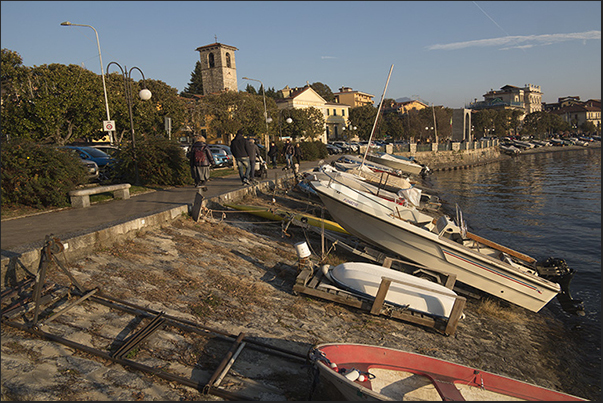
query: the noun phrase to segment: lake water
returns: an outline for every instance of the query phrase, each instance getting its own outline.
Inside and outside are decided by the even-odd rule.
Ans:
[[[564,258],[569,267],[577,271],[570,286],[571,296],[584,302],[585,317],[564,314],[556,298],[546,306],[571,326],[579,331],[585,339],[592,343],[600,359],[601,269],[601,148],[584,149],[520,155],[507,160],[463,170],[435,172],[425,179],[425,184],[435,192],[445,203],[445,211],[453,217],[455,204],[460,206],[469,231],[540,260],[549,257]]]

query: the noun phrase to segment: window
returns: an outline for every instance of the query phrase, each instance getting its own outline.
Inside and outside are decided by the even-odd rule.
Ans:
[[[209,67],[211,68],[215,67],[215,64],[214,57],[213,53],[209,53],[208,58]]]
[[[345,109],[342,109],[342,116],[345,116]]]
[[[330,111],[327,107],[326,112],[327,116],[331,115],[330,114]]]
[[[231,61],[230,54],[228,53],[226,53],[226,64],[229,69],[231,66]]]
[[[333,109],[333,116],[337,116],[336,109]]]

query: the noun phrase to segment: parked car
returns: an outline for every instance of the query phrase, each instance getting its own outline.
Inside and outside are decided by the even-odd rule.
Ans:
[[[211,144],[208,146],[211,152],[213,153],[215,152],[220,153],[226,155],[228,162],[227,166],[232,166],[234,163],[234,158],[231,151],[229,146],[213,144]]]
[[[115,155],[119,149],[118,147],[110,145],[93,145],[92,147],[104,152],[110,156],[115,158]]]
[[[327,150],[329,155],[340,154],[344,151],[343,150],[337,146],[330,144],[326,144]]]
[[[96,163],[98,167],[99,171],[99,180],[107,180],[110,176],[110,172],[113,167],[115,163],[115,159],[106,153],[94,147],[90,146],[63,146],[63,148],[74,150],[82,160],[87,161],[92,161]]]
[[[210,147],[210,152],[211,152],[214,159],[214,165],[212,165],[212,168],[218,168],[225,167],[229,166],[229,161],[228,155],[221,150],[217,151],[213,150]],[[231,164],[233,162],[231,161],[230,161]]]
[[[87,169],[87,176],[88,180],[92,182],[98,180],[100,173],[99,167],[94,161],[81,158],[77,151],[70,148],[63,147],[59,147],[59,149],[62,149],[72,153]]]

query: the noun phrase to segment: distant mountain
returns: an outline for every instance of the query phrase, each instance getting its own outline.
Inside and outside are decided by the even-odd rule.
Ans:
[[[430,105],[430,103],[424,100],[419,97],[415,98],[404,97],[400,98],[394,100],[397,102],[407,102],[415,100],[421,102],[426,105]]]

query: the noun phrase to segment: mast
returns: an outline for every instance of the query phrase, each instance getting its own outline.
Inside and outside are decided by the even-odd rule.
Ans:
[[[371,145],[372,139],[376,126],[384,98],[387,88],[391,75],[394,65],[392,64],[391,66],[382,96],[380,101],[379,106],[372,130],[369,139],[366,151],[365,151],[360,168],[361,171],[364,165],[366,157]]]

